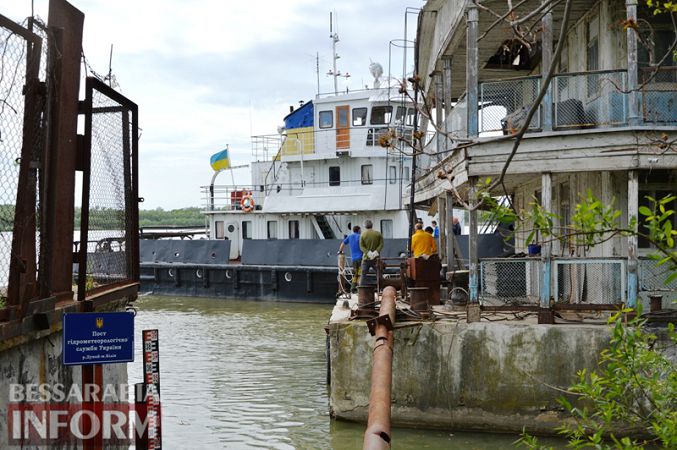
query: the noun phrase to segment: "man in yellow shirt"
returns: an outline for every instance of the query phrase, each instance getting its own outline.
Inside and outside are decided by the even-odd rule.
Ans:
[[[435,240],[431,234],[423,231],[423,224],[417,223],[415,227],[415,232],[412,237],[411,242],[411,249],[414,257],[419,257],[423,255],[427,255],[430,256],[437,253],[437,248]]]

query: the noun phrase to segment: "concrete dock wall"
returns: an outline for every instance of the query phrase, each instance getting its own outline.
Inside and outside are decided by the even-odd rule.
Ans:
[[[62,354],[62,334],[59,323],[55,330],[40,332],[30,335],[24,335],[15,342],[11,341],[0,342],[0,449],[8,448],[8,405],[12,399],[10,395],[10,385],[14,384],[25,385],[34,385],[47,384],[51,390],[56,384],[63,385],[63,391],[68,393],[74,384],[81,388],[81,366],[64,366]],[[127,365],[123,364],[102,364],[103,384],[119,386],[128,384]],[[50,448],[79,448],[72,444],[57,446],[51,444]],[[22,448],[39,448],[35,446],[25,446]]]
[[[472,430],[520,432],[526,424],[531,432],[549,434],[561,423],[562,411],[556,400],[563,394],[555,388],[565,389],[573,383],[577,371],[584,368],[596,369],[599,352],[609,344],[609,329],[602,325],[537,325],[533,324],[484,322],[468,324],[463,321],[439,321],[407,324],[395,330],[393,370],[392,420],[394,425]],[[354,421],[366,421],[370,386],[372,339],[364,322],[332,322],[329,327],[331,376],[330,409],[333,417]]]

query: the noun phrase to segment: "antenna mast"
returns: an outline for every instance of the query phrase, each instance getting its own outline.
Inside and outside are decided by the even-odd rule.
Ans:
[[[338,94],[338,90],[337,77],[343,77],[347,78],[351,76],[347,72],[344,76],[337,68],[337,61],[340,57],[336,52],[336,45],[339,40],[338,32],[334,32],[334,21],[333,15],[330,11],[330,37],[332,40],[332,60],[333,68],[326,74],[333,77],[334,81],[334,92],[336,96]]]

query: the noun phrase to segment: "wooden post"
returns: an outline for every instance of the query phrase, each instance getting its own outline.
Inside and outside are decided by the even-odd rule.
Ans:
[[[541,253],[541,276],[542,280],[540,294],[540,306],[542,311],[539,314],[539,323],[553,323],[552,311],[550,311],[551,283],[551,269],[552,265],[551,256],[551,242],[542,242]],[[552,212],[552,179],[550,171],[542,173],[542,184],[541,205],[545,213]]]
[[[553,23],[552,12],[550,11],[542,17],[542,50],[541,73],[541,83],[545,80],[553,62]],[[551,82],[541,102],[542,118],[542,131],[552,131],[553,127],[553,107],[552,84]],[[549,0],[543,0],[544,3]]]
[[[628,306],[634,308],[637,306],[638,287],[638,262],[637,249],[638,241],[636,233],[628,236],[628,251],[627,274],[627,300]],[[639,192],[638,173],[635,169],[628,172],[628,225],[639,219],[638,212]],[[638,228],[636,223],[633,230]]]
[[[628,124],[632,126],[640,124],[640,111],[638,85],[638,61],[637,34],[636,30],[631,27],[627,27],[626,33],[627,49],[627,88],[629,92],[628,97]],[[637,0],[626,0],[626,8],[627,20],[637,24]]]
[[[478,36],[479,20],[479,13],[476,5],[470,4],[466,9],[467,33],[466,79],[467,117],[467,127],[468,137],[478,137],[478,88],[479,66]]]

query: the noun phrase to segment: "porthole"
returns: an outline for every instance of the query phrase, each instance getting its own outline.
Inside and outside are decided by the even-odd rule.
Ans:
[[[234,224],[233,226],[232,224],[228,226],[228,231],[232,233],[233,231],[234,233],[235,229]]]
[[[203,273],[202,269],[197,269],[196,272],[196,276],[198,279],[202,279],[203,277]]]
[[[180,253],[179,252],[175,252],[174,256],[178,258],[180,255]]]
[[[230,270],[226,270],[225,272],[225,276],[227,279],[231,279],[232,277],[232,272]]]
[[[290,282],[292,281],[292,274],[290,272],[286,272],[284,275],[284,277],[285,281]]]
[[[168,269],[168,273],[169,277],[174,278],[174,273],[173,269]]]

